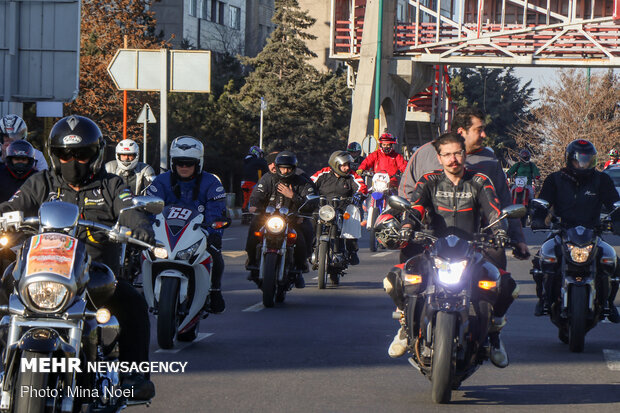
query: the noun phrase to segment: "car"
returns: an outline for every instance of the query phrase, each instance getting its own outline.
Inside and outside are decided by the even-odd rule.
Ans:
[[[613,165],[602,171],[607,174],[611,177],[618,192],[620,195],[620,165]]]

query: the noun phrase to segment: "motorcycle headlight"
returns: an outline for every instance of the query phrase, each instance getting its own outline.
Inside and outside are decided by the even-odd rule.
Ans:
[[[443,260],[439,258],[435,258],[435,266],[437,270],[438,278],[439,282],[443,284],[452,285],[459,283],[463,272],[467,264],[467,261],[450,262]]]
[[[201,239],[189,247],[178,252],[177,253],[175,257],[175,260],[179,260],[188,261],[195,253],[198,249],[202,241],[202,239]]]
[[[68,293],[67,289],[63,284],[50,281],[31,282],[27,287],[28,294],[31,301],[37,308],[47,311],[54,311],[61,307]]]
[[[324,221],[328,222],[334,219],[336,212],[334,208],[332,206],[328,205],[323,205],[319,210],[319,218]]]
[[[279,234],[283,232],[285,227],[285,222],[283,218],[278,216],[272,216],[267,220],[266,225],[267,230],[271,233],[275,235]]]
[[[571,260],[577,263],[583,263],[587,261],[593,248],[593,244],[588,245],[584,247],[578,247],[572,244],[566,244],[570,252]]]

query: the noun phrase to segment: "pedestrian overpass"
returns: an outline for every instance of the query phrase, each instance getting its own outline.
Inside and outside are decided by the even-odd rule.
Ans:
[[[553,67],[620,67],[620,0],[331,0],[330,57],[345,62],[349,71],[349,84],[355,90],[349,140],[356,141],[373,132],[377,52],[380,44],[381,56],[379,131],[387,128],[400,137],[405,137],[406,146],[411,147],[429,140],[446,130],[451,120],[452,107],[447,66],[481,66],[504,67],[508,66]]]

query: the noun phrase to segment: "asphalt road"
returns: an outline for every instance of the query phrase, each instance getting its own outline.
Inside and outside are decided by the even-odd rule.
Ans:
[[[535,291],[529,272],[531,262],[509,259],[509,269],[521,287],[521,295],[508,312],[508,324],[502,334],[512,363],[505,370],[486,363],[453,394],[451,405],[433,405],[430,395],[430,382],[409,365],[406,356],[392,360],[387,354],[387,348],[399,325],[391,317],[394,306],[381,287],[385,272],[399,259],[397,253],[386,251],[369,253],[367,241],[361,241],[360,265],[350,269],[338,287],[318,291],[315,271],[305,275],[306,289],[289,291],[284,304],[268,309],[262,308],[260,291],[246,279],[244,246],[247,229],[237,223],[224,234],[226,269],[223,288],[227,306],[223,314],[210,316],[201,322],[199,339],[189,345],[178,343],[174,350],[159,351],[152,330],[151,360],[188,361],[186,374],[153,374],[157,395],[147,412],[401,412],[442,411],[465,412],[495,411],[565,412],[572,408],[587,412],[620,412],[620,326],[606,322],[600,323],[587,334],[585,352],[578,354],[572,353],[557,338],[557,330],[546,317],[534,318]],[[535,249],[540,245],[543,235],[527,232],[528,243]],[[607,237],[620,253],[620,238]],[[139,412],[144,407],[133,407],[131,411]]]

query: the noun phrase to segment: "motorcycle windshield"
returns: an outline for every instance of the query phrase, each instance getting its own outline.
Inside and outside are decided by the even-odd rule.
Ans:
[[[183,204],[182,205],[176,204],[178,205],[170,205],[165,207],[162,213],[165,220],[165,225],[166,233],[171,251],[174,249],[181,238],[188,225],[197,217],[202,217],[202,213],[192,206]],[[202,219],[199,220],[201,223]]]
[[[470,255],[470,245],[468,241],[452,234],[442,238],[439,238],[435,243],[433,247],[433,251],[436,256],[451,261],[459,261],[464,260]]]
[[[576,227],[567,229],[566,234],[566,241],[572,244],[579,246],[590,244],[594,241],[595,234],[593,230],[582,226],[578,226]]]

